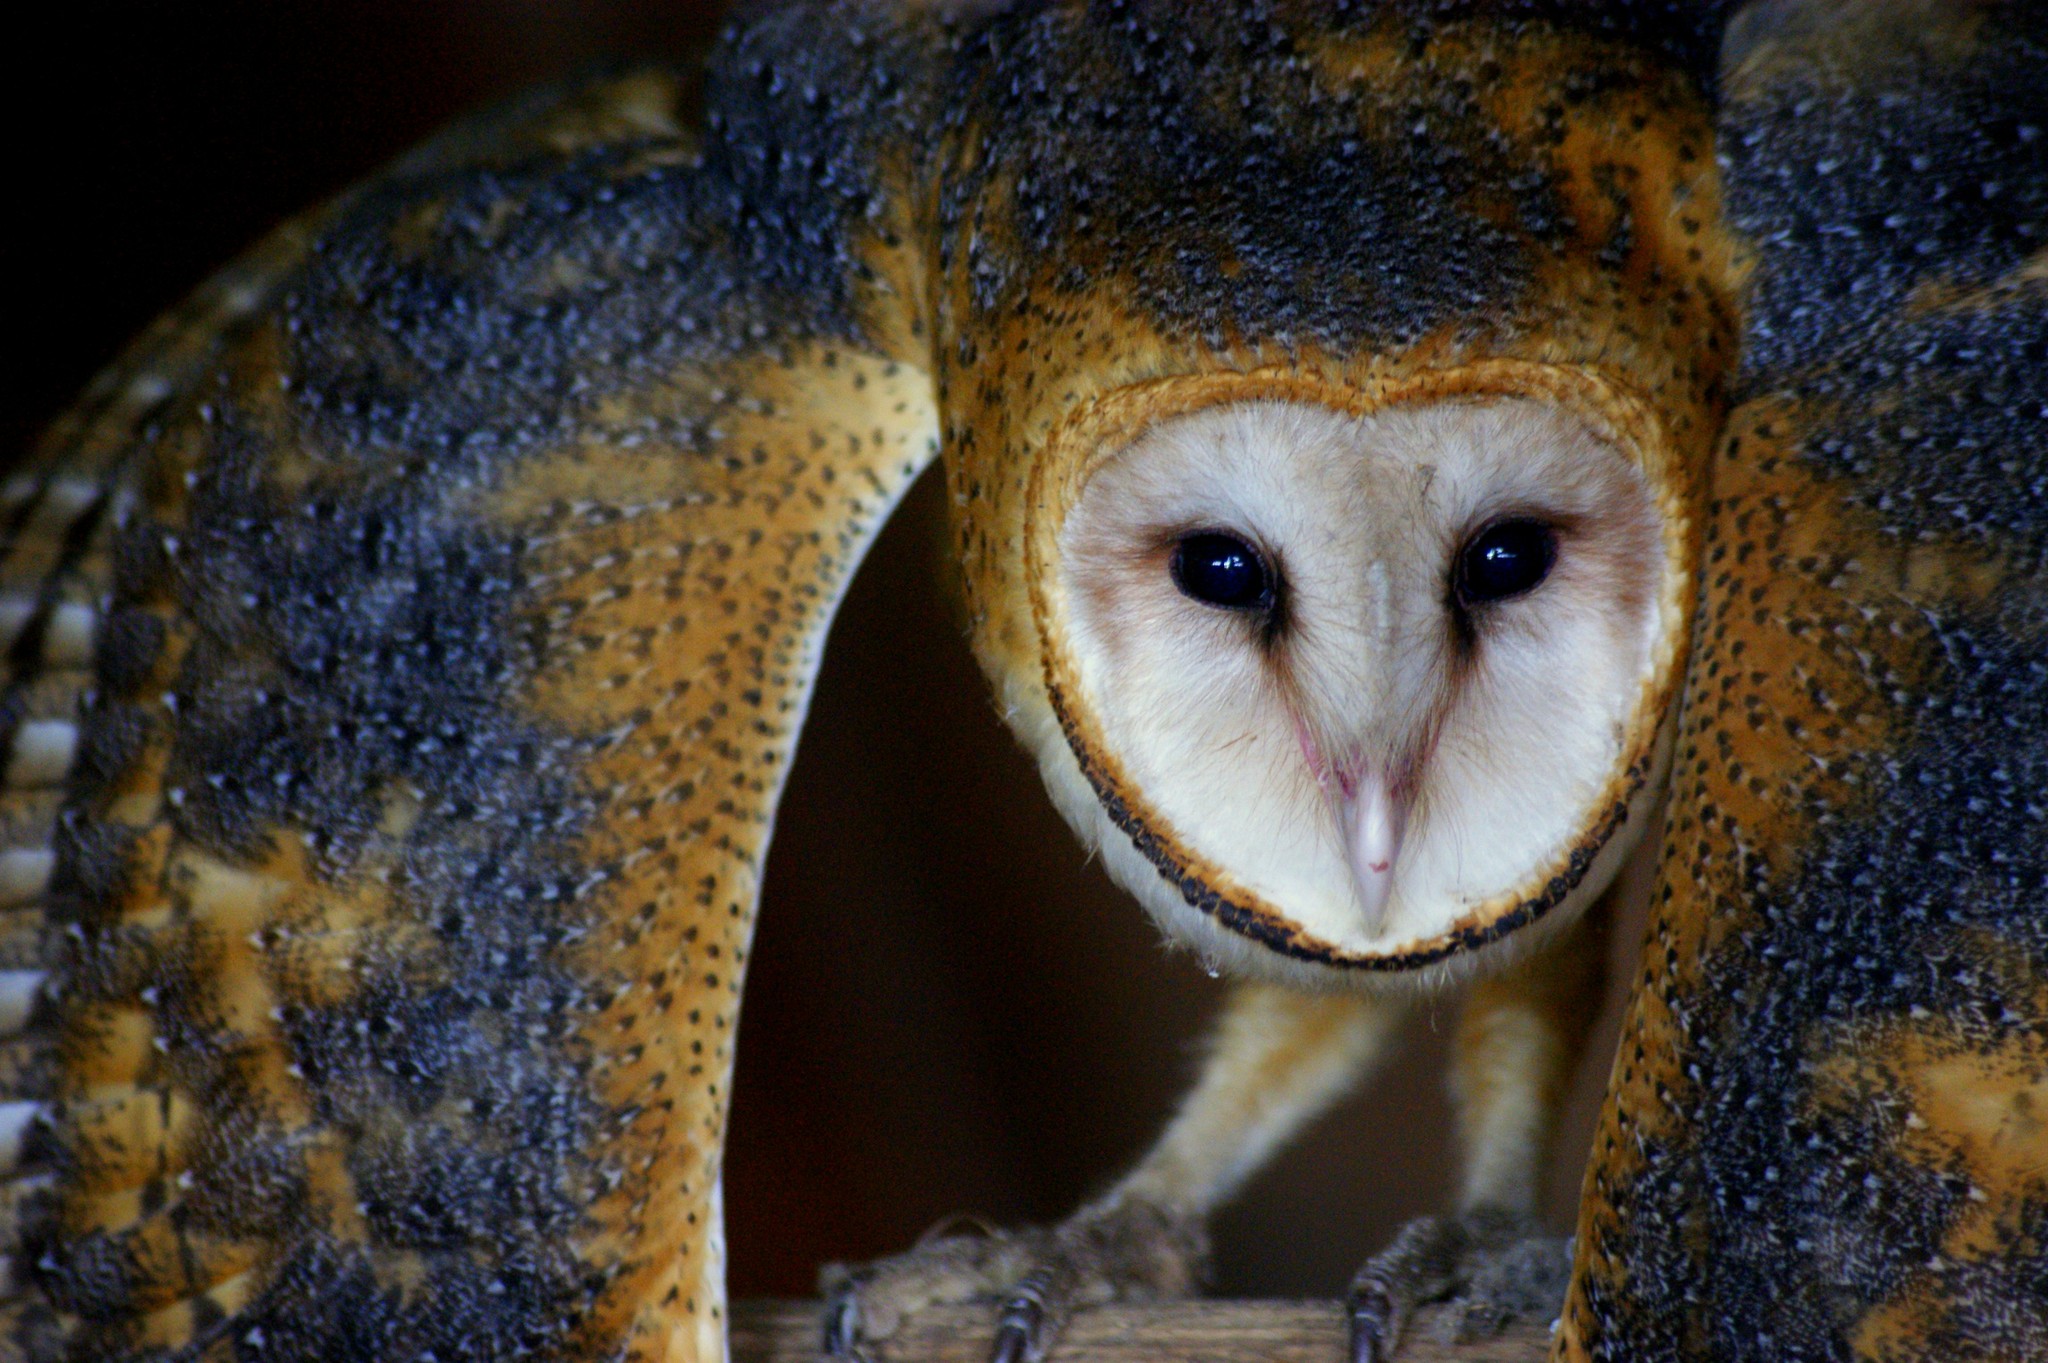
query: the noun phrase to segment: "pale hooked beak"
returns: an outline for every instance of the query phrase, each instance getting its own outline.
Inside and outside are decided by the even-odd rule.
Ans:
[[[1407,816],[1408,798],[1396,792],[1391,772],[1385,766],[1367,761],[1336,766],[1327,760],[1305,726],[1297,718],[1296,731],[1304,758],[1327,800],[1344,848],[1368,931],[1376,934],[1383,926]]]
[[[1395,794],[1385,772],[1366,769],[1353,780],[1340,780],[1331,802],[1368,930],[1377,933],[1383,925],[1406,820],[1406,802]]]

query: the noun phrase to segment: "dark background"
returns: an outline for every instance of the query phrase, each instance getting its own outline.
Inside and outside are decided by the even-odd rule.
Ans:
[[[1085,860],[992,708],[939,587],[941,502],[928,478],[883,538],[845,603],[780,819],[747,1001],[727,1170],[732,1285],[739,1296],[809,1292],[818,1263],[902,1250],[940,1217],[969,1211],[995,1223],[1054,1220],[1136,1158],[1192,1074],[1202,1027],[1223,992],[1184,954],[1169,954],[1136,908]],[[130,334],[270,225],[370,171],[451,115],[611,54],[686,55],[714,31],[713,7],[682,0],[365,0],[319,4],[266,2],[39,6],[37,40],[16,39],[8,161],[13,379],[0,412],[8,452],[19,450]],[[1440,1069],[1453,1009],[1445,1002],[1422,1012],[1389,1072],[1261,1176],[1216,1225],[1220,1288],[1248,1295],[1332,1295],[1404,1219],[1439,1208],[1450,1187]],[[1592,1056],[1581,1071],[1550,1198],[1558,1226],[1566,1227],[1617,1023],[1613,996]],[[1641,926],[1628,923],[1619,959],[1632,959]]]

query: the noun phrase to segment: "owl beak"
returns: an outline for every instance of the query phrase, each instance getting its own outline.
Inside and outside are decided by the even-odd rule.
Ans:
[[[1405,829],[1410,787],[1398,788],[1390,767],[1365,759],[1336,763],[1328,761],[1307,727],[1297,719],[1296,734],[1310,772],[1325,794],[1344,847],[1368,932],[1376,934],[1383,928],[1396,862]]]
[[[1398,798],[1385,774],[1368,770],[1352,781],[1343,782],[1334,805],[1359,900],[1369,931],[1377,933],[1383,925],[1406,820],[1406,803]]]

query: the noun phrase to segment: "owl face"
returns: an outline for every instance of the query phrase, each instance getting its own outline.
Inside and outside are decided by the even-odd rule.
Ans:
[[[1060,804],[1117,875],[1171,929],[1255,972],[1261,957],[1388,969],[1428,965],[1504,937],[1522,923],[1583,904],[1604,886],[1636,832],[1669,696],[1669,666],[1684,625],[1685,536],[1671,532],[1627,424],[1557,395],[1485,389],[1343,405],[1282,393],[1209,402],[1107,430],[1052,502],[1058,525],[1036,527],[1039,622],[1066,751],[1040,752]]]

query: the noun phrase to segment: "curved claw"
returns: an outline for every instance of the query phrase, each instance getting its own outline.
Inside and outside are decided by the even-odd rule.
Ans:
[[[1040,1338],[1046,1322],[1046,1301],[1051,1288],[1052,1272],[1043,1267],[1027,1275],[1004,1300],[991,1354],[991,1363],[1029,1363],[1043,1354],[1045,1341]]]
[[[1456,1219],[1422,1218],[1405,1226],[1389,1247],[1359,1270],[1349,1294],[1352,1363],[1385,1363],[1398,1345],[1416,1305],[1446,1295],[1456,1287],[1456,1264],[1466,1249],[1469,1237],[1464,1226]]]
[[[1354,1280],[1348,1299],[1351,1363],[1386,1363],[1407,1331],[1417,1308],[1430,1303],[1448,1303],[1438,1326],[1451,1325],[1447,1338],[1462,1341],[1495,1335],[1511,1321],[1554,1310],[1564,1293],[1570,1265],[1569,1241],[1543,1233],[1528,1215],[1482,1209],[1450,1217],[1420,1219],[1404,1227],[1387,1249],[1368,1262]]]
[[[1386,1363],[1398,1339],[1402,1323],[1392,1294],[1383,1288],[1354,1285],[1348,1304],[1349,1338],[1349,1356],[1352,1363]]]
[[[860,1273],[848,1273],[832,1287],[825,1307],[821,1346],[823,1354],[830,1358],[858,1358],[857,1344],[860,1334],[859,1288],[867,1275]]]
[[[1184,1296],[1196,1290],[1206,1256],[1206,1234],[1199,1219],[1166,1211],[1132,1198],[1088,1209],[1054,1230],[928,1239],[910,1253],[855,1269],[833,1266],[823,1274],[823,1349],[827,1358],[864,1360],[875,1341],[891,1337],[905,1319],[932,1305],[994,1299],[1000,1302],[990,1363],[1042,1363],[1076,1309],[1110,1301]]]

